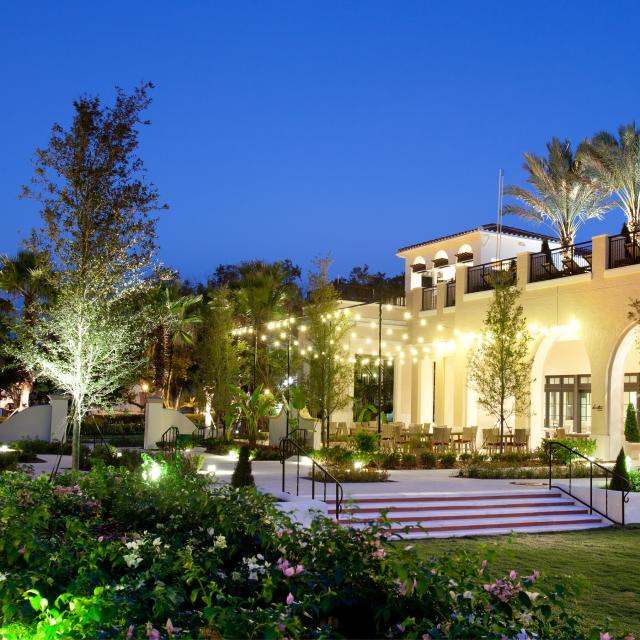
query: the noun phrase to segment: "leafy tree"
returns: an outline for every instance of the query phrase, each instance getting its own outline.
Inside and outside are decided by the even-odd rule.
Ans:
[[[319,258],[316,262],[316,270],[311,273],[309,279],[309,300],[305,310],[305,324],[307,328],[303,352],[305,368],[302,385],[307,399],[307,405],[311,414],[323,422],[323,435],[333,412],[347,406],[351,399],[349,394],[353,378],[353,368],[341,345],[352,325],[349,315],[339,310],[338,295],[334,287],[328,280],[329,260]]]
[[[530,383],[531,359],[529,355],[529,347],[531,339],[521,305],[517,304],[520,292],[517,288],[509,286],[498,277],[494,283],[494,294],[484,322],[484,330],[480,343],[470,352],[468,360],[469,384],[478,394],[477,401],[488,413],[496,418],[500,429],[501,441],[504,434],[504,429],[509,417],[526,413],[530,406]]]
[[[632,403],[629,403],[626,411],[625,425],[624,429],[625,439],[628,442],[640,442],[640,431],[638,427],[636,412]]]
[[[575,158],[569,141],[554,138],[547,144],[548,158],[543,158],[530,153],[524,153],[525,161],[523,167],[527,174],[527,182],[532,186],[531,190],[512,185],[505,189],[505,194],[513,196],[522,202],[522,205],[505,205],[504,212],[536,222],[546,224],[556,232],[562,247],[567,247],[573,244],[577,232],[585,222],[591,219],[602,219],[603,214],[612,207],[607,201],[607,193],[596,183],[580,172],[578,163]]]
[[[257,438],[259,425],[262,420],[272,415],[275,408],[275,398],[271,393],[260,385],[249,394],[239,387],[231,385],[235,405],[240,418],[244,419],[248,440],[251,445],[255,445]]]
[[[244,445],[240,448],[239,457],[232,475],[231,482],[232,487],[236,488],[247,487],[252,487],[256,485],[252,473],[252,469],[250,457],[250,451],[249,446]]]
[[[138,87],[130,96],[118,89],[114,105],[105,107],[98,97],[82,97],[74,102],[74,117],[68,130],[55,123],[48,147],[36,151],[35,172],[32,188],[24,188],[24,195],[40,202],[44,227],[35,233],[35,247],[50,256],[56,297],[48,308],[40,310],[35,324],[21,323],[14,352],[24,366],[49,380],[71,397],[71,419],[73,427],[72,464],[78,469],[82,419],[91,406],[105,404],[115,390],[133,380],[142,365],[141,355],[150,329],[148,307],[143,303],[154,272],[156,220],[150,214],[161,207],[155,187],[144,180],[142,160],[137,156],[140,126],[148,123],[140,117],[150,103],[149,84]]]
[[[226,424],[224,418],[228,411],[233,397],[229,384],[236,381],[238,374],[238,365],[239,345],[233,340],[232,333],[235,323],[233,305],[228,287],[224,286],[209,292],[207,301],[202,308],[202,322],[198,327],[196,345],[196,387],[205,406],[205,418],[209,425],[212,411],[218,425],[222,425],[224,430]]]
[[[640,231],[640,132],[634,122],[619,127],[618,138],[607,132],[601,132],[581,144],[578,150],[578,157],[584,167],[586,173],[591,176],[602,191],[609,194],[614,194],[626,218],[629,232],[634,234]]]
[[[626,457],[624,450],[622,447],[616,459],[616,460],[613,470],[613,475],[609,484],[609,489],[620,491],[629,491],[630,487],[630,481]]]

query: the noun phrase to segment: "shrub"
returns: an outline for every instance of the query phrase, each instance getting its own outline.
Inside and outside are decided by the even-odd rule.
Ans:
[[[364,467],[356,469],[351,465],[349,466],[344,465],[336,467],[329,467],[328,470],[340,483],[354,482],[358,483],[369,482],[380,482],[387,481],[389,476],[388,471],[371,467]],[[318,475],[316,472],[316,481],[318,481]],[[311,470],[308,475],[311,477]]]
[[[457,456],[455,452],[445,452],[439,456],[439,461],[440,465],[444,468],[454,468],[457,460]]]
[[[377,433],[369,432],[362,430],[358,430],[353,434],[352,439],[354,449],[357,453],[364,454],[372,454],[379,450],[379,439]]]
[[[424,451],[420,454],[420,462],[422,466],[428,469],[434,469],[437,465],[437,455],[432,451],[428,450]]]
[[[390,452],[386,453],[379,453],[372,459],[380,468],[385,469],[397,469],[401,467],[402,459],[400,453],[396,452]]]
[[[624,430],[625,440],[628,442],[640,442],[640,431],[638,427],[636,412],[632,403],[629,403],[627,407]]]
[[[595,439],[570,439],[554,439],[554,441],[559,442],[575,450],[582,455],[587,457],[591,456],[595,453],[597,444]],[[577,457],[563,447],[553,447],[552,452],[554,464],[568,464],[569,461]],[[549,447],[544,440],[542,446],[535,452],[543,464],[549,465]]]
[[[252,474],[250,456],[250,450],[247,445],[243,445],[240,450],[239,457],[234,470],[231,480],[231,485],[236,488],[243,487],[254,486],[255,484]]]
[[[162,472],[154,479],[144,479],[140,471],[98,466],[86,474],[32,479],[20,471],[0,475],[0,564],[2,575],[0,594],[0,636],[10,640],[32,640],[116,638],[168,638],[170,626],[182,628],[178,638],[250,637],[255,638],[441,638],[514,638],[519,634],[557,640],[585,640],[574,610],[572,584],[561,580],[493,573],[490,565],[460,552],[422,559],[411,546],[385,544],[389,523],[351,529],[318,514],[306,527],[275,507],[273,499],[250,488],[236,490],[224,485],[211,487],[209,478],[193,474],[181,456],[171,463],[159,462]]]
[[[613,469],[614,474],[611,478],[608,489],[620,491],[630,491],[630,480],[627,465],[626,455],[622,447],[616,459],[615,465]]]
[[[318,460],[321,464],[325,463],[331,465],[349,465],[353,462],[354,456],[353,452],[343,447],[337,446],[332,447],[325,447],[311,453],[312,457]]]
[[[630,470],[629,473],[630,491],[635,492],[640,492],[640,472],[636,470]]]
[[[0,451],[0,471],[10,471],[16,469],[19,458],[19,451],[15,450],[11,450],[7,451]]]
[[[210,438],[204,441],[204,446],[207,452],[218,455],[226,455],[233,449],[238,446],[231,441],[222,439]]]
[[[255,461],[271,461],[280,460],[281,455],[279,447],[274,447],[262,445],[256,445],[251,451],[251,459]]]
[[[401,460],[402,468],[407,469],[413,469],[417,467],[417,456],[413,454],[407,453],[403,454]]]

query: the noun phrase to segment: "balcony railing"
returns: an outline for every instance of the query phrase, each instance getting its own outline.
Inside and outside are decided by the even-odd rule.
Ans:
[[[447,283],[446,294],[446,302],[445,306],[450,307],[455,306],[456,290],[456,281],[452,280]]]
[[[535,282],[592,272],[592,242],[581,243],[532,254],[530,258],[530,282]]]
[[[611,269],[640,263],[640,232],[634,234],[613,236],[609,237],[608,268]]]
[[[366,302],[377,303],[381,301],[384,304],[390,304],[398,306],[405,306],[405,296],[404,291],[401,286],[387,286],[383,285],[381,290],[379,285],[365,285],[337,280],[332,283],[337,290],[341,299],[358,302]]]
[[[468,268],[467,277],[467,293],[472,293],[490,290],[494,288],[497,281],[510,286],[516,283],[517,263],[516,258],[511,258],[470,267]]]
[[[432,287],[428,288],[422,288],[422,310],[435,310],[437,307],[437,287]]]

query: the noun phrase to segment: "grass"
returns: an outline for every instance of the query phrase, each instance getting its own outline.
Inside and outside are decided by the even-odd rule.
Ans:
[[[623,638],[625,632],[640,633],[640,527],[630,527],[625,529],[601,529],[573,532],[503,536],[415,541],[418,553],[427,556],[442,554],[448,551],[464,551],[481,557],[484,549],[489,545],[497,545],[496,559],[492,562],[493,574],[500,572],[508,573],[512,568],[521,573],[530,573],[537,568],[545,577],[562,576],[571,576],[584,585],[576,604],[585,620],[586,631],[594,627],[605,628],[616,638]]]

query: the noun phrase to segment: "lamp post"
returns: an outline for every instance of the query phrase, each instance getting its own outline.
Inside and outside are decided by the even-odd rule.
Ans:
[[[380,288],[380,292],[378,304],[378,405],[377,428],[379,437],[381,436],[382,414],[382,377],[383,373],[382,356],[382,346],[381,348],[382,340],[382,291]]]

